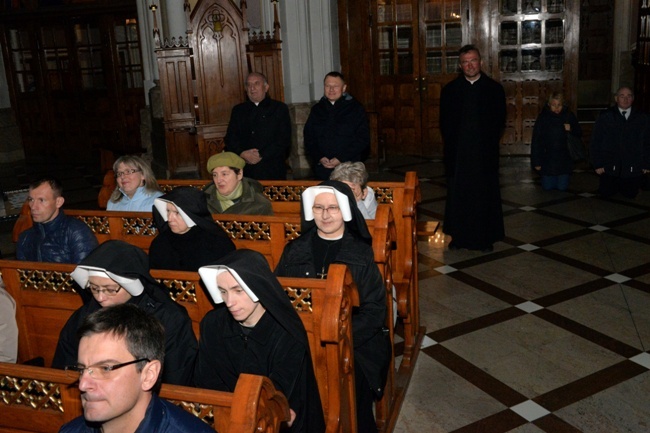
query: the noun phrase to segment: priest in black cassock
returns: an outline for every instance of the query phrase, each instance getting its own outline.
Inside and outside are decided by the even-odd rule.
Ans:
[[[505,235],[499,185],[499,143],[504,128],[506,112],[505,93],[502,86],[481,71],[481,58],[478,49],[470,44],[460,49],[459,61],[462,74],[444,87],[441,93],[440,114],[440,125],[444,143],[445,167],[448,187],[444,223],[444,232],[453,238],[448,247],[453,250],[463,248],[488,252],[493,251],[493,243],[502,239]]]

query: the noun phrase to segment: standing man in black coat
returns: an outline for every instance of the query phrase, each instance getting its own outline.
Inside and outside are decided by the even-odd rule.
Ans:
[[[317,104],[313,106],[304,128],[304,142],[306,154],[310,158],[313,171],[317,179],[327,180],[335,167],[343,162],[362,162],[368,157],[370,150],[370,133],[368,120],[364,106],[345,91],[347,88],[343,74],[333,71],[326,75],[324,81],[324,95]]]
[[[645,186],[645,174],[650,172],[650,117],[645,113],[631,106],[634,100],[634,92],[628,87],[620,87],[615,94],[616,104],[600,114],[594,126],[591,143],[591,160],[596,172],[599,176],[599,193],[606,198],[618,192],[625,197],[634,198],[638,194],[639,188]]]
[[[287,173],[286,161],[291,145],[291,122],[287,105],[282,102],[271,99],[267,94],[269,87],[268,81],[264,75],[259,73],[251,73],[246,79],[246,89],[248,100],[235,106],[232,111],[230,120],[225,138],[225,150],[237,154],[246,161],[245,172],[247,177],[258,180],[268,180],[286,179]]]
[[[471,45],[461,47],[459,58],[462,74],[444,87],[441,93],[440,112],[440,124],[444,145],[445,166],[448,190],[444,221],[444,232],[452,236],[452,242],[448,245],[451,250],[464,248],[486,252],[493,251],[493,243],[504,238],[505,234],[499,184],[499,144],[505,123],[506,113],[505,92],[502,85],[481,72],[481,56],[477,48]]]

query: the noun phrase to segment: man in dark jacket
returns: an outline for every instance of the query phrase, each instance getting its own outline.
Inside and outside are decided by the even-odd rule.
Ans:
[[[364,218],[356,205],[356,200],[351,189],[345,183],[330,180],[304,190],[301,199],[302,213],[301,236],[288,243],[274,272],[281,277],[326,278],[330,263],[342,263],[347,265],[357,286],[360,304],[352,314],[357,420],[359,433],[376,433],[377,429],[372,408],[374,400],[382,397],[392,352],[385,324],[386,314],[386,290],[382,277],[374,260],[371,237]]]
[[[232,110],[230,120],[225,138],[225,151],[234,152],[246,161],[245,172],[247,177],[258,180],[269,179],[286,179],[287,170],[285,161],[291,146],[291,122],[287,105],[282,102],[271,99],[268,95],[269,84],[265,76],[259,73],[251,73],[247,78],[246,83],[247,101],[237,105]]]
[[[594,126],[591,142],[591,161],[595,171],[600,176],[599,192],[602,196],[607,197],[619,192],[625,197],[634,198],[647,179],[643,176],[650,171],[650,117],[636,108],[631,107],[635,96],[629,87],[620,87],[615,95],[616,104],[600,114]]]
[[[327,180],[336,166],[343,162],[362,162],[368,157],[370,150],[370,136],[368,119],[364,108],[361,103],[345,92],[347,88],[342,74],[334,71],[326,75],[324,81],[324,95],[317,104],[313,106],[304,128],[304,143],[306,153],[311,160],[312,168],[317,179]]]
[[[504,238],[505,234],[499,182],[499,141],[505,125],[506,105],[504,88],[481,71],[481,57],[477,48],[467,44],[459,51],[459,62],[462,73],[442,89],[440,104],[440,124],[444,145],[444,158],[448,189],[444,220],[444,232],[452,237],[449,249],[468,249],[489,252],[493,250],[493,243]]]
[[[88,226],[80,220],[65,216],[61,208],[64,202],[61,183],[53,178],[43,178],[30,185],[28,200],[33,226],[20,234],[17,245],[16,256],[18,260],[65,263],[78,263],[92,251],[98,244],[96,237]]]
[[[141,249],[122,241],[112,240],[104,243],[97,248],[76,267],[71,276],[80,287],[92,293],[92,298],[76,311],[72,315],[61,332],[52,364],[52,368],[62,368],[76,363],[78,358],[78,348],[77,331],[86,317],[94,312],[113,305],[132,304],[153,315],[163,324],[165,331],[165,359],[161,377],[163,382],[172,384],[189,385],[198,344],[192,328],[191,320],[186,310],[170,298],[168,291],[159,285],[149,273],[148,257]]]
[[[78,358],[65,369],[70,376],[79,380],[79,387],[84,414],[61,427],[60,433],[122,433],[133,432],[180,433],[215,433],[206,423],[177,406],[158,397],[156,393],[164,365],[165,353],[165,331],[162,325],[156,318],[133,305],[124,304],[101,309],[85,318],[79,329],[79,339]]]

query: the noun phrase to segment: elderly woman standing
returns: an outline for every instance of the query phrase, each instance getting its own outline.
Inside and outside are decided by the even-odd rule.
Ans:
[[[160,189],[153,173],[149,165],[141,158],[135,155],[125,155],[117,159],[113,165],[113,168],[116,178],[117,185],[107,204],[107,210],[121,211],[150,212],[155,199],[163,194]]]
[[[553,92],[550,96],[547,104],[539,115],[535,123],[531,147],[531,163],[533,167],[541,176],[541,185],[544,190],[556,189],[564,192],[568,188],[570,175],[573,171],[574,163],[569,152],[567,141],[569,133],[578,138],[582,135],[581,128],[575,115],[565,106],[562,92]]]
[[[202,266],[212,263],[229,252],[235,250],[235,245],[225,232],[215,223],[207,207],[206,195],[193,187],[178,187],[154,200],[153,214],[155,223],[159,233],[152,242],[149,251],[150,269],[162,269],[196,271]]]

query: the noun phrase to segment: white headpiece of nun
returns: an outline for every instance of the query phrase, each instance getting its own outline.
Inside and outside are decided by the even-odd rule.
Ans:
[[[335,197],[342,214],[344,221],[348,222],[352,220],[352,214],[348,198],[345,194],[330,186],[322,186],[313,186],[308,188],[302,193],[302,197],[304,216],[306,221],[312,221],[314,218],[312,206],[313,207],[316,196],[322,193],[333,193]]]
[[[211,265],[199,268],[198,272],[213,300],[217,304],[224,302],[218,287],[217,278],[222,272],[230,272],[239,285],[247,294],[253,302],[258,302],[259,299],[234,269],[229,268],[223,265]]]
[[[145,288],[139,279],[126,278],[108,271],[102,268],[90,266],[77,266],[74,271],[70,274],[80,287],[86,289],[90,277],[94,276],[108,278],[114,281],[128,292],[132,296],[138,296],[142,294]]]
[[[194,227],[197,224],[177,205],[171,201],[159,198],[154,199],[154,205],[166,223],[168,220],[168,216],[167,203],[174,205],[177,210],[182,218],[186,225],[190,228]]]

